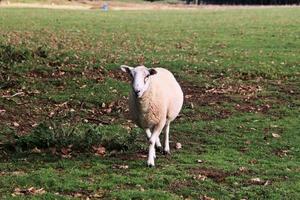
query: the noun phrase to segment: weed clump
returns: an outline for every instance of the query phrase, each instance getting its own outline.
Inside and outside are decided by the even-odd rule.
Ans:
[[[104,147],[109,151],[115,150],[116,151],[125,151],[135,148],[134,142],[137,137],[137,131],[133,131],[130,133],[120,125],[101,126],[90,125],[88,124],[80,124],[74,127],[70,128],[66,128],[51,126],[49,127],[46,123],[42,123],[34,129],[33,129],[32,133],[25,135],[20,135],[22,136],[15,135],[14,140],[6,144],[6,149],[12,149],[19,152],[27,151],[36,148],[42,149],[46,149],[52,147],[60,148],[72,145],[72,149],[78,151],[82,152],[86,152],[96,145],[100,145]]]
[[[13,46],[9,45],[0,45],[0,63],[5,64],[17,63],[21,63],[32,58],[33,56],[32,52],[29,49],[25,48],[17,48]]]

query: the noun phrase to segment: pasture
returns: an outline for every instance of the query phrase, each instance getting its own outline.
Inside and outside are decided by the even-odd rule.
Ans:
[[[103,12],[95,10],[82,11],[10,8],[0,9],[0,193],[1,199],[196,199],[300,199],[300,37],[300,11],[298,7],[274,8],[176,10],[164,11],[121,11]],[[130,89],[129,80],[119,69],[120,64],[135,65],[143,64],[149,67],[164,67],[174,72],[185,93],[185,104],[180,116],[170,127],[171,157],[159,153],[155,168],[147,168],[146,159],[148,144],[145,135],[127,119],[127,94]],[[177,141],[183,145],[181,149],[174,148]]]

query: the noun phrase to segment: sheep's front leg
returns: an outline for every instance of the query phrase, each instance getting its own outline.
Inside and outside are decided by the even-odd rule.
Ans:
[[[150,139],[152,134],[150,129],[148,127],[145,131],[148,139]]]
[[[156,158],[155,145],[155,144],[164,126],[164,123],[161,123],[157,125],[154,129],[150,139],[149,140],[150,144],[149,149],[148,161],[147,162],[148,166],[155,166],[154,161],[155,156]]]
[[[155,146],[159,148],[159,150],[162,146],[159,138],[158,136],[155,142]],[[152,134],[150,129],[148,128],[146,129],[145,130],[146,134],[148,139],[150,139]]]
[[[164,150],[166,154],[170,154],[169,139],[169,131],[170,123],[168,120],[165,126],[165,145]]]

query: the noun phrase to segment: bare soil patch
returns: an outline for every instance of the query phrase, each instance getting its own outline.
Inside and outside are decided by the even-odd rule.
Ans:
[[[108,4],[107,1],[90,1],[86,0],[72,1],[65,1],[52,0],[42,3],[16,3],[8,1],[4,1],[0,2],[0,8],[10,8],[14,7],[21,8],[37,8],[54,9],[81,10],[98,9],[100,10],[103,5],[107,3],[109,10],[188,10],[194,10],[205,9],[216,10],[235,9],[268,8],[272,8],[276,6],[241,6],[233,5],[235,6],[227,5],[187,5],[183,3],[170,4],[164,3],[159,3],[155,2],[155,3],[144,2],[136,3],[117,1],[110,1]],[[291,6],[279,6],[282,7],[293,7]]]
[[[119,69],[115,69],[108,71],[107,76],[109,76],[111,78],[121,81],[128,83],[132,82],[131,81],[128,75],[127,75]]]
[[[198,168],[192,169],[191,172],[194,176],[195,179],[199,178],[199,177],[203,179],[208,178],[212,179],[213,180],[218,183],[224,182],[227,177],[231,175],[230,173],[222,171],[222,170],[211,168],[200,167]]]

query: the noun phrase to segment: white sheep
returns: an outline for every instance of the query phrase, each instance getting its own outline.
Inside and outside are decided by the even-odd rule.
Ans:
[[[150,142],[148,159],[147,163],[150,167],[155,165],[154,160],[156,156],[155,149],[155,145],[161,149],[161,144],[159,138],[160,133],[164,128],[165,132],[165,142],[164,151],[169,154],[170,153],[169,140],[169,132],[170,122],[174,120],[178,116],[183,104],[183,93],[180,86],[171,72],[163,68],[153,68],[149,69],[144,66],[139,66],[134,68],[125,65],[121,65],[121,70],[128,73],[132,79],[132,90],[129,97],[129,105],[130,115],[133,121],[141,128],[145,131]]]

